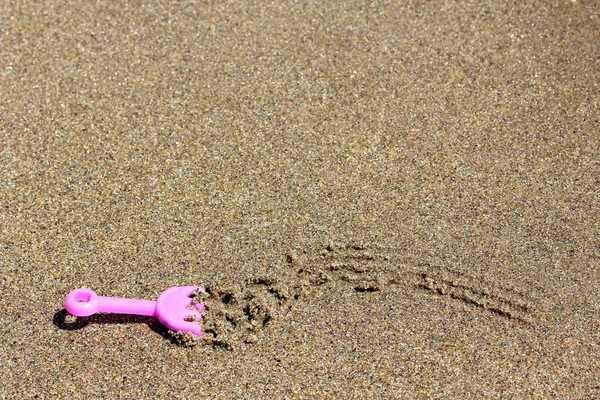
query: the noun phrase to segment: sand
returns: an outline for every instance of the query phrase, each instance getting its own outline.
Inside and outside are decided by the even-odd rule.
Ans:
[[[291,398],[537,398],[600,399],[600,3],[595,1],[366,2],[304,1],[243,2],[205,0],[172,2],[0,2],[0,244],[0,398]],[[175,284],[207,287],[204,341],[174,334],[151,317],[100,314],[85,318],[72,317],[63,309],[66,293],[86,285],[101,295],[151,299]]]

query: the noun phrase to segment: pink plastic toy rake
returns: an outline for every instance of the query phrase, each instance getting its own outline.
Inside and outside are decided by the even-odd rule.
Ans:
[[[203,292],[203,288],[195,286],[184,286],[182,287],[171,287],[160,294],[156,301],[106,297],[98,296],[93,290],[86,288],[75,289],[68,294],[65,301],[65,308],[71,314],[77,316],[89,316],[97,312],[119,313],[152,316],[156,316],[162,324],[174,331],[187,331],[201,337],[202,333],[200,324],[192,320],[200,321],[202,318],[201,313],[205,311],[203,303],[193,301],[192,294],[197,289]]]

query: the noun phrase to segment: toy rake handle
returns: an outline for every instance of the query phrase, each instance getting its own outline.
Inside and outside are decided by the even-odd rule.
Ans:
[[[156,301],[107,297],[99,296],[89,288],[82,288],[71,291],[67,296],[65,302],[65,308],[71,314],[77,316],[88,316],[98,312],[120,313],[150,316],[155,316]]]

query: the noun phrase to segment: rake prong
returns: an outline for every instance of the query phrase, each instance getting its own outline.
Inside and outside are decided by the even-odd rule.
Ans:
[[[196,321],[188,321],[184,319],[179,321],[171,321],[168,326],[171,330],[176,331],[185,331],[190,332],[200,337],[202,334],[201,325]]]
[[[191,313],[185,316],[184,319],[186,321],[192,322],[196,321],[200,321],[202,320],[202,316],[198,311],[194,311],[190,310],[191,312]]]

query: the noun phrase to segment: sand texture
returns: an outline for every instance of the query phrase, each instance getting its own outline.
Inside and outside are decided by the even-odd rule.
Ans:
[[[600,1],[283,1],[120,1],[0,2],[0,399],[46,398],[213,399],[377,399],[600,399]],[[204,340],[168,330],[152,317],[100,314],[78,319],[64,311],[65,295],[83,285],[104,296],[155,299],[164,289],[179,285],[205,286]]]

